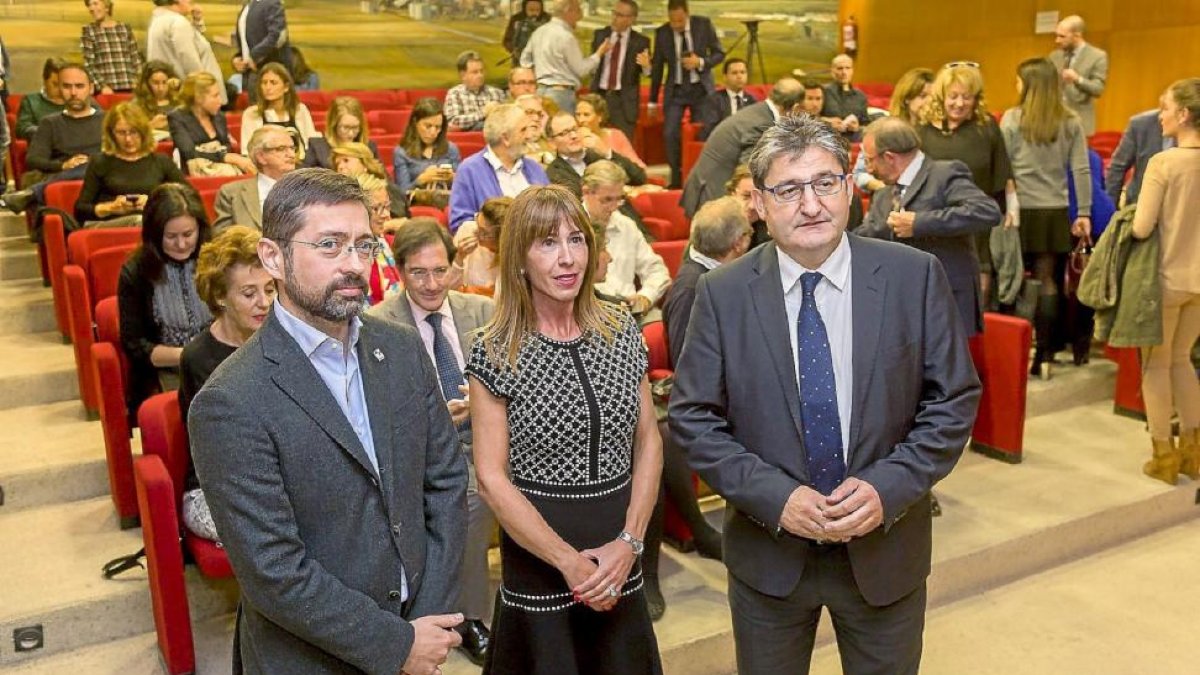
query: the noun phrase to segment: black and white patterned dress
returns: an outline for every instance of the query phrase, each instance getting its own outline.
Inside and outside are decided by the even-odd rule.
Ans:
[[[614,539],[622,531],[631,495],[633,441],[639,412],[639,386],[647,368],[647,354],[636,322],[626,313],[612,343],[591,332],[566,343],[534,333],[523,338],[515,370],[489,361],[482,339],[475,342],[466,371],[507,404],[511,480],[558,535],[578,550],[597,547]],[[640,563],[635,563],[614,610],[599,613],[573,600],[572,592],[560,573],[504,534],[501,541],[502,585],[497,598],[491,646],[484,672],[502,675],[512,673],[557,675],[610,674],[653,674],[661,672],[657,643],[642,594],[643,579]]]

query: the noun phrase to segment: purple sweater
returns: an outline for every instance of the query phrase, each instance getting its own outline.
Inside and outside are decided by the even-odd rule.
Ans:
[[[486,148],[465,159],[458,168],[452,185],[449,206],[449,227],[452,234],[465,221],[472,220],[485,201],[503,195],[494,169],[484,156]],[[521,170],[530,185],[548,185],[549,180],[545,172],[537,162],[527,157],[522,160]]]

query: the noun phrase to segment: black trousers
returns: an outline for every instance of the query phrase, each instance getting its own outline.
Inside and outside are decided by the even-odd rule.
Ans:
[[[738,669],[740,675],[808,674],[821,608],[829,609],[835,631],[843,670],[846,675],[917,675],[920,663],[926,604],[926,588],[924,584],[897,602],[884,607],[871,607],[861,595],[853,576],[846,548],[842,545],[813,546],[809,550],[801,580],[790,597],[778,598],[760,593],[730,574],[728,595],[733,617]]]
[[[600,90],[595,92],[603,97],[607,106],[609,121],[612,126],[622,131],[632,143],[634,142],[638,112],[638,92],[627,92],[623,90],[617,91]]]
[[[665,150],[671,173],[671,187],[682,187],[681,160],[681,126],[685,110],[691,110],[691,121],[696,122],[702,120],[707,98],[707,92],[701,83],[680,85],[671,84],[669,89],[664,95],[664,132]]]

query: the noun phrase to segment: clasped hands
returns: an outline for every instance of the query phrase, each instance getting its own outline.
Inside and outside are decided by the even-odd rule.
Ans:
[[[887,223],[897,238],[912,238],[915,218],[915,212],[901,210],[888,213]]]
[[[855,477],[849,477],[829,495],[825,496],[807,486],[800,486],[793,491],[785,505],[779,526],[795,536],[823,543],[843,543],[853,538],[864,536],[880,525],[883,519],[883,507],[878,493],[872,485]]]
[[[608,611],[616,606],[636,557],[631,546],[621,539],[613,539],[601,547],[579,551],[561,571],[576,600],[596,611]]]

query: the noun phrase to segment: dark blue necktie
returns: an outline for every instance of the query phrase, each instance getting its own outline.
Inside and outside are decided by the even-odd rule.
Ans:
[[[441,327],[443,316],[438,313],[431,313],[424,319],[432,326],[434,338],[433,343],[434,358],[440,384],[445,400],[463,399],[463,395],[457,388],[465,383],[462,372],[452,348]],[[460,433],[469,427],[469,421],[459,427]]]
[[[828,496],[843,480],[845,470],[833,364],[827,330],[816,305],[814,292],[822,277],[820,273],[813,272],[801,274],[803,297],[797,320],[797,351],[799,382],[800,408],[809,477],[815,490]]]

